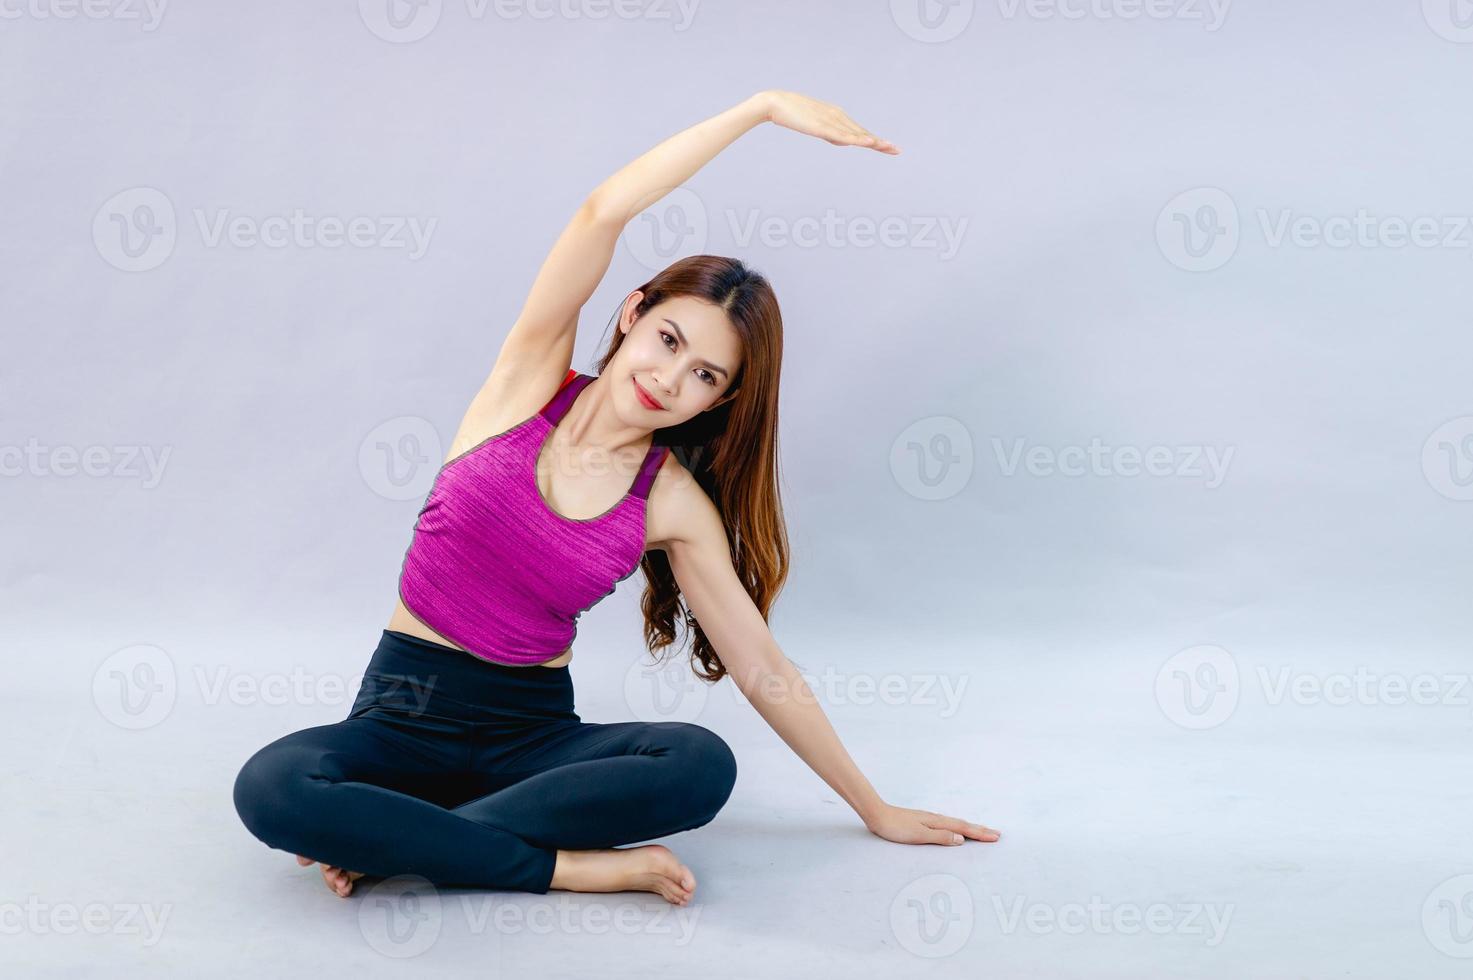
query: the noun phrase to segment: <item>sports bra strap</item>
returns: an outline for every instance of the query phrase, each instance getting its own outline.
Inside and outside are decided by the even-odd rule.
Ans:
[[[540,411],[553,426],[557,425],[568,410],[579,392],[589,383],[593,381],[593,377],[580,374],[570,368],[558,391]]]
[[[643,463],[640,471],[630,491],[631,495],[646,499],[658,471],[670,449],[657,443],[652,443]]]

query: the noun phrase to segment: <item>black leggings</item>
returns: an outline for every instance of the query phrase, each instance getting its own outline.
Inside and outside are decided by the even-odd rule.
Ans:
[[[550,889],[557,849],[593,849],[635,843],[702,826],[712,820],[729,797],[736,775],[735,757],[723,739],[703,726],[682,722],[587,724],[575,713],[569,667],[503,666],[399,631],[384,630],[347,719],[285,735],[248,758],[234,783],[234,805],[248,831],[271,847],[374,877],[417,873],[434,884],[545,893]]]

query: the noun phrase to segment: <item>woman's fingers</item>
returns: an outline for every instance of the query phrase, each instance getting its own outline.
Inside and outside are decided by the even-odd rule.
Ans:
[[[1000,838],[1000,832],[994,829],[981,824],[973,823],[956,818],[935,813],[927,822],[929,826],[961,834],[966,837],[970,837],[977,840],[994,841]]]

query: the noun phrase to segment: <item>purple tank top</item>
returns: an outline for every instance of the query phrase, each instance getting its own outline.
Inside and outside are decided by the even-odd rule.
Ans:
[[[537,414],[447,462],[438,473],[419,515],[400,570],[399,595],[406,607],[425,626],[482,659],[516,665],[536,664],[557,658],[575,639],[578,616],[608,595],[638,568],[644,552],[645,500],[669,447],[652,444],[627,494],[607,512],[589,519],[566,518],[551,509],[538,490],[535,460],[579,393],[595,379],[571,370],[558,392]]]

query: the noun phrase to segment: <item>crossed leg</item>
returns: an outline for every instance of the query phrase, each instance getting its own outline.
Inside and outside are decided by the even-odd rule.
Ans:
[[[494,766],[500,779],[513,781],[504,787],[455,806],[450,812],[491,828],[509,832],[537,846],[573,850],[607,848],[660,837],[707,824],[728,800],[736,777],[736,761],[726,741],[706,728],[684,722],[624,722],[604,724],[580,723],[536,744],[531,750],[496,754]]]
[[[545,893],[549,888],[556,859],[555,850],[534,845],[514,834],[460,815],[431,799],[446,791],[445,777],[454,772],[460,754],[451,740],[436,742],[404,733],[371,714],[291,733],[265,746],[248,759],[237,776],[232,793],[236,809],[246,827],[266,845],[342,868],[379,876],[417,874],[438,885],[462,885]]]
[[[509,785],[450,806],[441,804],[464,794],[462,767],[468,751],[461,725],[426,738],[426,721],[403,728],[372,713],[286,735],[253,754],[238,774],[233,794],[237,811],[249,830],[268,845],[337,867],[384,877],[412,872],[436,884],[473,886],[546,893],[554,884],[560,851],[592,851],[662,836],[708,823],[729,797],[735,777],[735,760],[725,742],[707,729],[686,722],[577,724],[513,753],[493,744],[468,754],[498,757],[491,778]],[[599,891],[623,890],[633,864],[591,854],[565,870],[563,887]],[[688,875],[665,848],[651,848],[637,863],[644,874],[679,879]]]

